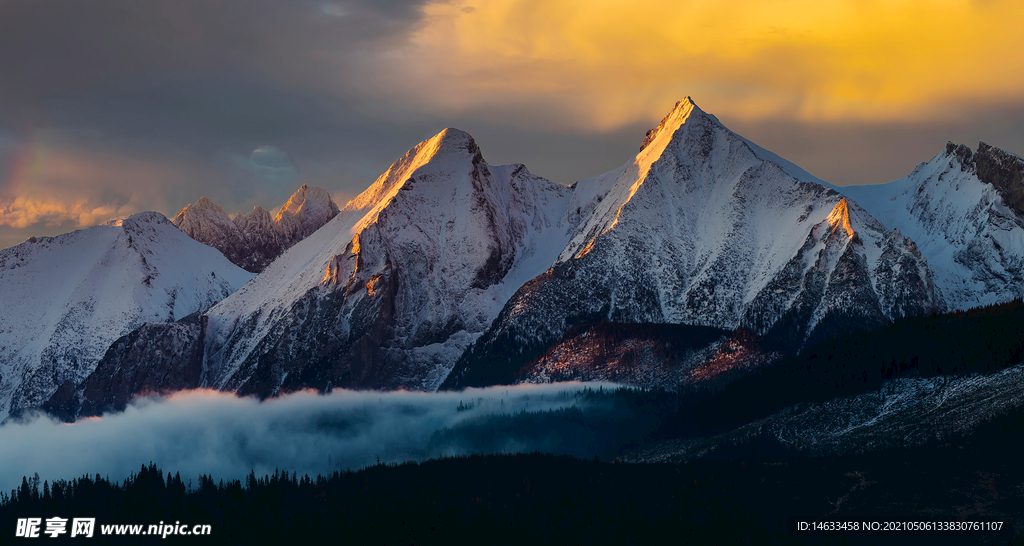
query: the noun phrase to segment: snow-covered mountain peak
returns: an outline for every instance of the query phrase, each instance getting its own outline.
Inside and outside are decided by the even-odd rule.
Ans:
[[[469,165],[483,161],[481,153],[473,138],[466,132],[452,128],[446,128],[432,137],[419,143],[391,165],[372,185],[348,203],[343,210],[369,212],[373,209],[377,211],[391,201],[403,186],[414,181],[414,174],[421,169],[436,170],[451,170],[456,164]]]
[[[488,166],[471,135],[456,129],[446,129],[413,147],[321,230],[289,250],[254,281],[210,310],[206,354],[210,385],[250,392],[294,387],[303,377],[301,369],[318,369],[320,385],[436,389],[463,350],[489,326],[509,296],[525,282],[549,268],[565,242],[565,230],[556,224],[569,198],[569,189],[530,174],[522,164]]]
[[[349,202],[343,210],[357,214],[362,218],[352,230],[354,235],[377,221],[382,211],[396,200],[400,191],[419,204],[411,203],[412,210],[422,205],[422,201],[442,201],[454,198],[459,186],[470,181],[471,173],[485,174],[488,168],[474,139],[466,132],[452,128],[446,128],[430,138],[419,143],[391,165],[370,187]],[[483,190],[484,186],[470,183],[474,191]],[[457,211],[451,210],[446,213],[456,215]],[[482,180],[481,176],[476,176],[477,181]]]
[[[319,187],[310,187],[303,184],[290,198],[275,218],[275,222],[287,246],[308,236],[321,227],[338,214],[339,210],[327,190]]]
[[[100,227],[118,227],[123,229],[129,233],[133,230],[145,229],[146,225],[151,224],[165,224],[172,225],[173,223],[166,216],[161,213],[153,211],[144,211],[128,216],[109,221],[100,225]],[[46,239],[53,239],[51,237]]]
[[[238,212],[232,217],[232,221],[241,229],[244,231],[246,226],[256,223],[273,223],[273,217],[271,217],[269,211],[256,204],[249,213]]]
[[[274,221],[279,223],[288,214],[312,220],[314,216],[321,217],[328,215],[332,218],[338,211],[338,207],[333,201],[329,192],[322,188],[314,186],[310,187],[304,184],[293,194],[281,209]],[[326,223],[325,219],[321,224]]]
[[[203,196],[196,202],[195,207],[200,210],[211,209],[220,209],[221,207],[215,203],[207,196]]]
[[[153,211],[144,211],[121,219],[117,225],[130,229],[135,229],[150,224],[173,224],[166,216],[161,213]]]
[[[172,223],[163,214],[151,211],[145,211],[129,216],[120,218],[101,224],[101,226],[112,227],[122,227],[126,222],[133,223]]]
[[[144,212],[101,226],[28,242],[0,251],[0,328],[0,420],[11,408],[35,406],[48,398],[66,379],[76,383],[90,373],[112,342],[145,322],[175,320],[210,307],[254,277],[230,263],[219,252],[187,237],[158,212]]]
[[[468,153],[472,156],[479,154],[480,150],[472,136],[467,132],[454,128],[447,128],[441,131],[430,140],[434,149],[433,155],[436,156],[440,155]]]
[[[806,179],[791,174],[795,169],[812,179],[806,172],[755,146],[731,131],[714,117],[701,110],[688,98],[678,102],[657,128],[648,132],[641,150],[631,161],[620,168],[595,178],[579,181],[566,216],[573,216],[580,210],[580,225],[559,257],[560,261],[581,257],[593,249],[598,237],[617,228],[624,218],[629,218],[628,209],[646,210],[665,209],[665,229],[676,230],[670,211],[674,203],[691,203],[687,208],[700,207],[702,202],[712,207],[724,204],[721,199],[730,199],[746,171],[755,167],[763,169],[767,179],[780,181],[780,190]]]
[[[560,222],[572,232],[552,269],[523,286],[506,305],[495,324],[475,346],[476,354],[487,354],[489,347],[544,346],[559,339],[569,328],[586,321],[686,324],[731,329],[743,326],[795,350],[823,339],[838,328],[877,325],[896,317],[935,310],[935,293],[926,263],[910,240],[890,231],[852,201],[819,182],[800,168],[736,135],[715,118],[685,99],[646,137],[642,151],[619,169],[576,183],[572,199]],[[462,365],[474,365],[467,355]]]
[[[662,120],[657,127],[648,131],[641,145],[640,150],[643,151],[649,147],[654,142],[658,141],[661,145],[657,155],[660,155],[660,151],[664,149],[668,142],[679,128],[692,116],[707,116],[695,103],[689,96],[688,96],[677,102],[673,108]]]
[[[173,218],[172,223],[188,235],[196,239],[196,235],[202,232],[212,230],[218,232],[230,231],[232,224],[231,219],[223,208],[204,195],[194,204],[187,205]]]
[[[887,184],[844,187],[841,191],[855,200],[887,226],[896,228],[916,242],[935,275],[936,286],[948,308],[962,309],[1009,300],[1024,293],[1024,159],[984,143],[974,152],[967,146],[950,142],[929,161],[921,164],[907,177]]]
[[[230,218],[223,207],[213,202],[209,197],[203,196],[196,203],[187,205],[171,221],[187,234],[198,229],[205,229],[207,224],[212,224],[220,226],[225,226],[230,222]]]

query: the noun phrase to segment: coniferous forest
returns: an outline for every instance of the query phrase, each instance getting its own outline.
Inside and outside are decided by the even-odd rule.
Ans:
[[[1018,463],[1024,412],[954,442],[852,456],[813,459],[787,458],[754,443],[738,448],[730,459],[679,464],[626,464],[543,454],[460,457],[397,465],[380,465],[313,478],[282,472],[240,481],[216,482],[207,476],[190,484],[151,465],[121,482],[94,475],[40,486],[27,478],[20,488],[0,498],[0,518],[8,522],[17,518],[90,513],[99,523],[155,523],[171,513],[182,522],[212,525],[210,537],[169,536],[180,543],[261,543],[268,540],[389,544],[436,544],[459,540],[500,544],[658,544],[662,543],[829,544],[868,543],[971,544],[1024,544],[1021,523],[1012,519],[1024,509],[1023,472]],[[799,521],[867,522],[882,519],[892,521],[1002,521],[1001,532],[865,532],[836,535],[794,531]],[[114,543],[150,543],[155,537],[103,537]]]

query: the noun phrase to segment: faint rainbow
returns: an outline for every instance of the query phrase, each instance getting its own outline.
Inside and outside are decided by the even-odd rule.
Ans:
[[[13,200],[21,196],[25,196],[40,185],[45,174],[46,158],[46,147],[35,134],[21,144],[16,146],[3,179],[8,199]]]

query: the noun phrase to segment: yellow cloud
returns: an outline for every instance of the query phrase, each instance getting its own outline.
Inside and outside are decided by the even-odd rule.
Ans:
[[[807,121],[920,119],[957,116],[957,101],[978,104],[1016,100],[1024,93],[1024,35],[1018,28],[1024,17],[1024,3],[1011,0],[779,0],[690,1],[554,0],[472,0],[461,3],[441,1],[426,6],[422,25],[403,48],[380,58],[386,88],[432,109],[506,117],[515,113],[524,123],[571,124],[584,129],[601,130],[657,118],[683,95],[692,95],[705,110],[743,119],[782,117]]]
[[[12,156],[9,171],[0,174],[0,226],[23,228],[38,226],[52,227],[66,225],[87,227],[119,218],[144,210],[157,210],[165,203],[156,182],[178,179],[182,176],[170,168],[112,154],[49,145],[37,137]]]
[[[57,226],[70,222],[79,227],[86,227],[99,224],[137,212],[136,206],[105,204],[97,203],[85,198],[76,198],[68,200],[20,196],[12,200],[0,204],[0,224],[16,228],[24,228],[40,225],[51,227]]]

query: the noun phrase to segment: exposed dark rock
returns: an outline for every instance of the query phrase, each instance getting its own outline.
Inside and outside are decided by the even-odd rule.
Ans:
[[[81,417],[100,415],[107,412],[124,410],[133,397],[149,393],[156,394],[200,387],[202,374],[203,334],[205,317],[195,314],[176,322],[147,323],[114,342],[96,368],[82,383],[76,386],[66,380],[58,390],[43,406],[50,413],[69,422]]]
[[[989,145],[984,142],[980,142],[978,151],[975,157],[975,162],[979,179],[984,182],[994,186],[1008,206],[1012,208],[1018,216],[1024,217],[1024,159],[1018,156]]]
[[[665,324],[628,324],[601,322],[576,327],[568,331],[559,342],[548,348],[543,355],[518,371],[513,379],[526,382],[571,381],[608,381],[647,388],[659,388],[673,391],[681,388],[704,387],[723,384],[732,378],[771,361],[781,356],[764,349],[758,337],[745,330],[731,332],[709,327]]]

